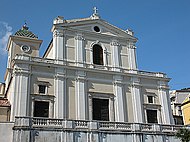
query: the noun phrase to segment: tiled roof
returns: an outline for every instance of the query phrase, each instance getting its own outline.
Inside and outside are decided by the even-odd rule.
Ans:
[[[35,34],[28,30],[29,28],[25,26],[27,25],[25,25],[21,28],[23,29],[18,30],[15,34],[15,35],[25,37],[33,38],[37,39],[38,38]]]
[[[2,107],[6,106],[10,106],[10,102],[6,99],[0,99],[0,107],[1,107],[4,106]]]

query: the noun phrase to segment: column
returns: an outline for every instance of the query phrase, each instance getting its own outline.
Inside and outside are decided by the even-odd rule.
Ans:
[[[132,44],[133,45],[129,44],[128,48],[129,60],[129,68],[132,70],[137,70],[136,56],[136,51],[135,53],[136,47]]]
[[[119,66],[120,68],[120,56],[119,49],[120,43],[119,45],[118,41],[114,40],[111,42],[112,56],[112,64],[115,72],[116,71],[120,71]]]
[[[55,89],[54,87],[55,91],[55,118],[60,119],[66,118],[67,112],[67,103],[66,99],[67,101],[66,92],[66,82],[65,73],[65,69],[61,68],[56,68],[55,75]]]
[[[76,75],[75,88],[75,98],[76,114],[76,119],[83,120],[84,120],[88,117],[86,117],[87,111],[86,100],[87,102],[86,87],[85,83],[86,73],[83,71],[76,71]]]
[[[83,66],[84,60],[84,40],[85,40],[81,34],[77,34],[77,36],[75,38],[76,45],[75,58],[77,65],[78,66],[83,67],[84,65]]]
[[[168,90],[166,82],[162,81],[158,81],[159,89],[158,87],[158,92],[161,105],[161,110],[162,124],[174,124],[174,122],[171,109],[171,105],[169,99],[170,99],[169,96],[169,88]]]
[[[53,54],[53,58],[58,60],[57,61],[59,64],[59,60],[63,60],[65,57],[65,52],[64,37],[63,30],[57,29],[56,28],[53,32],[53,52],[54,50]]]
[[[137,123],[143,123],[143,111],[142,104],[143,100],[142,102],[142,97],[140,91],[140,82],[139,78],[135,77],[132,77],[131,80],[132,84],[131,85],[131,90],[132,98],[133,110],[134,122]]]
[[[125,120],[125,116],[126,110],[123,109],[125,109],[124,106],[124,102],[123,91],[122,76],[118,75],[115,75],[114,78],[114,86],[113,86],[114,88],[115,102],[114,101],[115,105],[115,121],[118,122],[124,122]]]

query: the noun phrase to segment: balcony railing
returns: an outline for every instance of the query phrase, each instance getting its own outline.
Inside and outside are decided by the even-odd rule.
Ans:
[[[14,127],[21,127],[38,128],[45,129],[52,128],[56,129],[57,128],[74,130],[81,129],[79,130],[83,129],[85,131],[91,131],[89,130],[98,131],[110,131],[119,132],[123,131],[128,132],[140,132],[157,133],[155,132],[162,133],[174,133],[181,128],[185,127],[183,126],[170,125],[152,124],[135,123],[119,122],[97,121],[76,120],[53,119],[46,118],[42,118],[22,117],[16,117],[15,119],[15,123]]]
[[[16,55],[15,60],[22,60],[30,62],[38,63],[42,63],[55,64],[71,66],[76,67],[77,63],[78,64],[82,65],[79,67],[90,68],[88,69],[92,68],[96,70],[100,70],[115,71],[125,73],[129,73],[141,75],[147,76],[158,77],[167,78],[166,74],[159,72],[149,72],[145,71],[137,70],[126,69],[121,67],[115,67],[99,65],[92,64],[86,63],[78,63],[73,61],[61,60],[50,59],[37,57],[33,57],[25,55]]]

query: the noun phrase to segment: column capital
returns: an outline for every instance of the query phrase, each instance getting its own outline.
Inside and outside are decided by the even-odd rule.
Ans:
[[[128,48],[132,49],[136,49],[137,47],[136,48],[135,43],[129,43],[128,46]]]
[[[59,30],[54,30],[53,33],[53,37],[64,37],[64,33]]]
[[[158,90],[161,91],[166,91],[170,90],[169,86],[158,86]]]
[[[140,84],[140,78],[136,77],[131,77],[131,80],[132,84]]]
[[[56,79],[59,79],[66,78],[66,75],[64,74],[57,74],[53,77]]]
[[[75,40],[85,40],[84,36],[82,34],[78,34],[75,36]]]
[[[13,70],[13,74],[11,74],[15,76],[16,75],[30,75],[31,74],[30,70],[27,70],[16,68]]]
[[[124,83],[121,81],[114,81],[113,84],[114,86],[118,85],[116,86],[123,86]]]
[[[111,44],[110,42],[111,46],[121,46],[121,44],[116,40],[112,40]]]
[[[83,80],[83,82],[88,79],[85,77],[77,77],[76,76],[75,81],[79,82],[78,81],[82,82]]]
[[[137,47],[133,45],[129,45],[128,48],[131,49],[136,49]]]

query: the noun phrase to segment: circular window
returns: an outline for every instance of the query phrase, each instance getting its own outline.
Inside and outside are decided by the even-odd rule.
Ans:
[[[21,48],[21,50],[25,52],[29,52],[30,51],[30,47],[26,45],[22,45]]]
[[[100,32],[100,28],[97,26],[95,26],[94,29],[94,31],[99,32]]]

